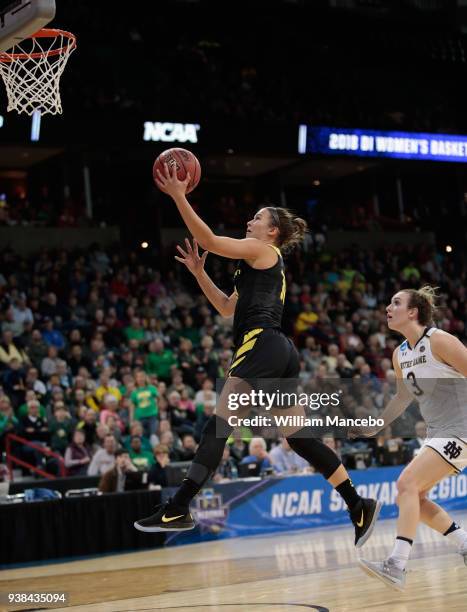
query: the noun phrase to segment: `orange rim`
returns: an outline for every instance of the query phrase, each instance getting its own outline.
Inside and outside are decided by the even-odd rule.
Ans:
[[[40,30],[28,38],[56,38],[62,36],[68,39],[68,44],[59,48],[49,50],[44,52],[26,53],[10,53],[0,52],[0,62],[6,63],[18,60],[39,59],[43,57],[50,57],[59,55],[76,47],[76,36],[70,32],[58,29],[45,28]]]

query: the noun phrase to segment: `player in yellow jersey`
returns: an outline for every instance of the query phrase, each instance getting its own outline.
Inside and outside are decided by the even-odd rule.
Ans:
[[[228,422],[228,396],[253,379],[297,379],[299,371],[299,356],[292,342],[280,331],[286,288],[282,252],[290,250],[302,241],[306,231],[306,223],[284,208],[268,206],[258,211],[248,223],[245,238],[239,239],[215,235],[191,207],[185,196],[189,176],[183,181],[178,180],[175,167],[171,175],[166,167],[164,176],[159,173],[159,187],[173,198],[182,217],[193,237],[193,247],[187,239],[185,249],[178,247],[180,254],[176,259],[185,265],[193,273],[205,295],[222,316],[234,316],[234,334],[235,350],[227,377],[214,415],[208,421],[203,432],[200,444],[188,473],[172,500],[158,507],[153,515],[135,522],[136,529],[149,532],[193,529],[195,524],[189,510],[189,504],[217,468],[222,456],[226,441],[233,429]],[[284,432],[292,449],[323,475],[342,497],[347,505],[355,530],[355,544],[360,547],[370,536],[380,509],[380,503],[372,499],[362,499],[353,486],[344,467],[335,453],[315,437],[311,428],[298,428]],[[235,291],[228,297],[212,281],[204,270],[204,263],[208,252],[239,261],[234,277]],[[239,417],[247,415],[247,406],[242,415],[240,410],[235,414]],[[200,256],[198,250],[198,243],[206,251]]]

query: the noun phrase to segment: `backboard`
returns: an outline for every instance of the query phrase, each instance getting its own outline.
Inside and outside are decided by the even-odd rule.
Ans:
[[[46,25],[54,18],[56,9],[55,0],[0,0],[0,52],[6,51],[21,41],[35,33]]]

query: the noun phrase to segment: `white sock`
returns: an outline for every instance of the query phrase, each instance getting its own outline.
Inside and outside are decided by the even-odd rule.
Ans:
[[[396,566],[400,569],[405,569],[411,552],[412,544],[408,541],[396,538],[393,550],[389,557],[394,561]]]
[[[446,537],[448,538],[450,542],[455,543],[460,548],[463,544],[467,544],[467,531],[461,528],[459,528],[445,536]]]

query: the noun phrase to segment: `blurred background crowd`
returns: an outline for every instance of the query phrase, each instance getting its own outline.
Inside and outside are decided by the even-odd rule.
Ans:
[[[95,246],[86,251],[45,250],[26,258],[6,248],[0,255],[1,340],[0,345],[0,449],[4,452],[7,433],[15,433],[53,451],[57,456],[44,456],[39,450],[15,442],[14,451],[28,463],[57,475],[60,456],[69,475],[106,475],[100,483],[103,491],[129,486],[134,473],[147,472],[150,484],[167,485],[167,464],[192,460],[205,422],[214,411],[216,381],[226,374],[232,355],[232,320],[220,317],[198,290],[194,279],[181,265],[141,258],[136,252]],[[287,291],[283,327],[298,345],[301,361],[300,383],[305,391],[312,391],[316,382],[332,384],[341,379],[359,381],[366,391],[354,400],[351,416],[337,409],[333,415],[362,417],[378,414],[395,391],[395,377],[390,358],[400,339],[387,330],[385,308],[394,291],[428,282],[439,287],[441,296],[436,325],[467,341],[466,254],[437,252],[434,247],[389,247],[368,251],[356,246],[333,255],[327,251],[324,241],[306,243],[287,260]],[[374,465],[395,465],[409,461],[420,446],[426,433],[416,404],[375,439],[350,441],[327,436],[324,440],[339,454],[347,467],[361,469]],[[242,466],[252,462],[259,473],[295,473],[310,469],[288,446],[286,440],[274,439],[259,428],[242,428],[230,438],[215,480],[234,478],[248,473]],[[235,263],[210,255],[205,266],[216,284],[230,295]]]

